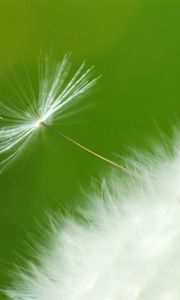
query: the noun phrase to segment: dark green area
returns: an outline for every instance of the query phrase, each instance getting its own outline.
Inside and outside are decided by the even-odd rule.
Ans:
[[[0,0],[0,94],[3,95],[6,84],[13,85],[13,79],[9,74],[9,65],[13,68],[19,78],[23,78],[22,65],[30,65],[29,71],[33,73],[36,68],[35,62],[42,48],[46,53],[53,47],[53,54],[55,59],[59,59],[68,51],[72,51],[72,60],[75,67],[86,58],[88,66],[95,65],[95,74],[103,75],[94,91],[71,109],[87,108],[55,126],[85,145],[114,160],[118,160],[114,153],[121,155],[127,155],[127,147],[134,147],[138,149],[150,149],[152,138],[158,139],[159,129],[169,135],[173,124],[177,125],[180,117],[180,90],[179,86],[180,76],[180,0],[165,1],[159,0],[86,0],[69,1],[41,0]],[[0,178],[0,286],[8,282],[8,277],[15,261],[15,252],[23,256],[27,255],[23,242],[26,237],[26,232],[33,234],[37,229],[36,219],[41,223],[47,210],[55,211],[61,208],[67,209],[75,207],[75,203],[82,203],[80,185],[88,189],[93,175],[99,179],[110,169],[107,165],[63,140],[59,140],[49,132],[43,129],[39,136],[27,150]],[[11,88],[7,92],[11,95]],[[89,103],[93,105],[88,108]]]

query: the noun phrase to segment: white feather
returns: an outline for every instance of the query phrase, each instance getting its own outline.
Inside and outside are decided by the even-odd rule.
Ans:
[[[40,263],[28,263],[28,272],[17,272],[12,289],[5,290],[10,299],[17,300],[180,300],[180,155],[175,147],[174,156],[166,155],[162,158],[158,157],[145,157],[144,162],[133,162],[133,176],[123,179],[111,174],[110,180],[103,180],[101,187],[97,187],[95,193],[87,196],[90,200],[90,206],[82,211],[83,221],[78,221],[74,218],[68,218],[61,229],[59,222],[60,217],[53,220],[51,234],[47,236],[47,243],[36,258]]]

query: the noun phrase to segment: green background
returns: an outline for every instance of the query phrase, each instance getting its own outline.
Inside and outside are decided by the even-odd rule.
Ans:
[[[127,155],[129,147],[140,149],[150,149],[153,138],[157,140],[160,130],[169,135],[173,124],[177,125],[180,114],[180,107],[179,103],[180,95],[179,83],[180,77],[180,0],[85,0],[68,1],[56,0],[0,0],[0,96],[4,93],[7,82],[13,85],[13,79],[9,74],[9,66],[11,66],[19,78],[23,77],[22,65],[30,65],[29,72],[36,70],[36,59],[39,55],[41,49],[47,53],[53,48],[54,59],[60,59],[68,51],[72,51],[72,61],[75,68],[86,58],[88,66],[95,65],[95,75],[103,74],[95,90],[71,110],[78,110],[82,106],[83,110],[55,125],[62,131],[85,145],[110,158],[119,161],[117,155]],[[109,166],[75,147],[43,130],[36,141],[23,154],[0,178],[0,287],[10,282],[9,275],[13,269],[13,263],[18,261],[19,256],[27,257],[29,250],[24,244],[24,240],[30,240],[38,236],[38,222],[47,225],[44,216],[47,211],[73,209],[77,203],[82,203],[81,186],[88,190],[92,177],[100,179],[109,171]],[[10,96],[12,89],[7,89]]]

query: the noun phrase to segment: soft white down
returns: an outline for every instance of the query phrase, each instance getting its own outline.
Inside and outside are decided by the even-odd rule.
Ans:
[[[136,162],[129,162],[129,168],[132,173],[126,176],[109,175],[107,179],[102,179],[102,183],[86,195],[88,204],[81,212],[83,217],[81,221],[76,218],[69,217],[60,225],[61,216],[53,218],[50,235],[48,231],[46,245],[40,248],[34,263],[28,263],[26,272],[18,272],[11,289],[6,290],[9,299],[18,300],[180,300],[180,155],[177,144],[174,148],[174,154],[167,154],[143,157],[140,154]]]

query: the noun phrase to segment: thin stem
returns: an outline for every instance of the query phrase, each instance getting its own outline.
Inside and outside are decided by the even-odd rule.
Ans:
[[[58,136],[65,139],[66,140],[74,145],[75,145],[80,148],[93,155],[102,160],[119,169],[124,172],[129,173],[131,173],[128,169],[109,159],[103,156],[88,148],[84,146],[78,142],[61,132],[52,127],[48,125],[44,122],[42,120],[41,125],[42,125]]]

